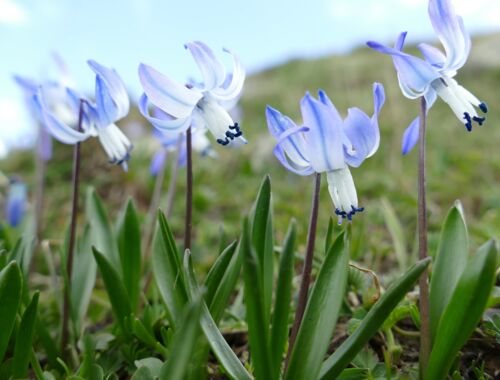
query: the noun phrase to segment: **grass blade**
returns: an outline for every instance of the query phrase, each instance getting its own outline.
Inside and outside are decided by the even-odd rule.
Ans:
[[[94,256],[102,276],[107,293],[114,313],[121,330],[126,337],[130,335],[130,330],[127,324],[131,316],[132,312],[126,289],[117,271],[113,267],[110,261],[94,247],[93,250]]]
[[[394,250],[399,266],[403,270],[407,269],[408,262],[408,253],[406,249],[407,245],[403,227],[400,221],[397,216],[396,212],[387,198],[382,198],[381,203],[382,207],[381,207],[387,228],[388,229],[392,239],[393,240]]]
[[[285,375],[285,380],[313,379],[317,378],[323,358],[327,351],[331,340],[345,293],[347,283],[349,252],[346,233],[341,233],[331,246],[321,268],[308,301],[304,315],[291,355],[287,371]]]
[[[294,274],[294,257],[296,234],[295,220],[290,223],[288,231],[283,243],[283,249],[281,255],[275,300],[274,311],[272,319],[271,341],[271,348],[272,362],[274,365],[275,379],[279,378],[281,365],[280,364],[283,358],[283,354],[288,336],[289,328],[289,316],[291,307],[292,287],[292,282]]]
[[[22,293],[22,277],[20,269],[16,261],[11,261],[0,273],[0,303],[1,307],[0,320],[0,363],[2,363],[13,328]]]
[[[430,356],[425,378],[427,380],[437,380],[444,379],[460,348],[464,345],[482,316],[495,279],[496,250],[494,241],[490,240],[487,244],[480,248],[476,255],[471,259],[459,280],[450,300],[441,317],[438,327],[433,348]]]
[[[430,284],[430,322],[432,341],[434,341],[441,316],[448,303],[455,288],[467,264],[469,243],[466,225],[461,210],[461,205],[457,202],[450,210],[448,214],[442,230],[437,254],[433,266]]]
[[[39,297],[39,293],[38,291],[34,293],[31,301],[28,305],[23,314],[19,327],[15,342],[12,369],[13,378],[26,378],[28,371],[28,365],[31,357],[33,336],[34,334],[37,311]]]
[[[121,265],[123,282],[127,291],[132,309],[135,310],[139,300],[141,272],[141,235],[137,212],[132,200],[128,200],[126,207],[118,226],[117,233],[118,247]]]
[[[411,289],[429,264],[431,259],[427,258],[418,262],[411,267],[393,284],[388,289],[369,311],[356,330],[322,365],[319,379],[323,380],[330,379],[335,379],[349,364],[368,341],[377,331],[398,304]]]

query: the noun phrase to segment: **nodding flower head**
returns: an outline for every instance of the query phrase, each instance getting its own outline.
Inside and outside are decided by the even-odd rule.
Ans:
[[[444,48],[445,53],[438,49],[425,43],[417,45],[424,59],[413,56],[402,51],[407,32],[401,33],[393,48],[385,46],[377,42],[369,41],[368,46],[382,53],[391,55],[397,72],[401,90],[406,97],[413,99],[422,97],[426,99],[427,109],[431,108],[438,96],[449,105],[456,116],[464,125],[467,131],[471,131],[474,123],[481,126],[486,119],[484,115],[488,110],[487,105],[459,84],[453,78],[465,63],[470,52],[471,46],[470,36],[465,29],[462,18],[457,15],[450,0],[429,0],[428,12],[433,27]],[[417,116],[406,130],[403,137],[402,148],[403,154],[408,153],[415,145],[418,140],[419,130],[419,120]]]
[[[83,141],[92,136],[98,137],[104,150],[110,159],[110,163],[120,164],[126,171],[132,145],[128,139],[114,123],[126,116],[129,110],[129,99],[123,83],[117,72],[92,60],[87,62],[96,75],[95,88],[95,102],[90,101],[70,88],[64,88],[64,94],[56,102],[49,95],[52,87],[41,85],[34,97],[35,107],[42,122],[53,137],[65,144],[74,144]],[[81,123],[78,122],[81,116]]]
[[[380,134],[378,124],[378,115],[385,101],[384,87],[376,82],[373,86],[374,114],[370,117],[358,108],[349,108],[347,118],[343,119],[324,91],[319,91],[319,96],[317,100],[307,92],[300,104],[303,121],[303,125],[298,126],[288,117],[271,107],[267,106],[266,115],[269,130],[276,140],[277,144],[274,149],[274,154],[284,167],[293,173],[304,176],[316,173],[326,172],[329,190],[340,224],[344,218],[350,220],[354,214],[364,210],[359,205],[356,191],[349,167],[359,167],[365,159],[371,156],[377,151],[380,141]]]
[[[228,111],[235,106],[241,94],[245,78],[245,71],[238,57],[228,49],[223,49],[233,57],[233,72],[227,75],[224,66],[209,47],[200,41],[186,43],[185,48],[190,51],[202,74],[203,82],[185,85],[174,82],[153,68],[145,64],[139,65],[139,76],[144,92],[139,102],[139,110],[156,128],[181,133],[192,126],[198,129],[208,129],[213,135],[218,143],[224,146],[232,144],[238,141],[246,143],[239,124],[233,120]],[[168,116],[161,118],[155,117],[154,112],[158,107]]]

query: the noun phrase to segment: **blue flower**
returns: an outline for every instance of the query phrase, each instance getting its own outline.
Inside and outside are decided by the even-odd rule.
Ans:
[[[412,100],[424,96],[429,110],[438,96],[449,105],[457,117],[465,126],[467,130],[471,131],[473,122],[482,125],[485,120],[485,116],[479,116],[477,109],[486,114],[488,110],[486,104],[460,85],[453,78],[461,67],[465,64],[471,49],[470,35],[466,32],[462,18],[456,14],[450,0],[429,0],[428,11],[432,25],[446,53],[430,45],[423,43],[417,45],[424,58],[423,59],[407,54],[402,51],[407,32],[401,33],[393,49],[373,41],[367,42],[368,46],[382,53],[391,55],[397,72],[400,86],[404,95]],[[406,130],[403,137],[402,148],[403,154],[408,153],[415,145],[418,140],[419,130],[419,118],[417,117]]]
[[[40,86],[34,98],[37,111],[43,123],[53,137],[65,144],[74,144],[83,141],[92,136],[98,137],[104,150],[112,163],[119,164],[127,171],[127,162],[130,157],[129,153],[132,148],[132,143],[114,123],[127,115],[129,110],[129,99],[123,83],[116,71],[101,65],[93,60],[87,62],[96,75],[95,88],[95,103],[91,102],[70,88],[64,88],[64,94],[55,102],[49,92],[55,90],[49,86]],[[80,103],[83,99],[83,110],[81,130],[78,130],[78,123]]]
[[[303,122],[303,126],[298,126],[288,117],[268,105],[266,112],[268,128],[277,141],[274,153],[277,158],[285,168],[294,173],[305,176],[315,173],[326,172],[329,190],[340,224],[344,218],[351,219],[354,214],[363,210],[358,204],[357,194],[349,167],[359,167],[365,159],[371,156],[377,151],[380,141],[380,134],[378,124],[378,115],[385,101],[384,87],[376,82],[373,86],[374,112],[371,118],[358,108],[350,108],[346,118],[342,119],[334,105],[323,91],[319,90],[319,100],[307,93],[300,103]]]
[[[224,66],[217,58],[211,49],[200,41],[186,43],[185,47],[190,51],[202,74],[203,83],[184,85],[176,83],[146,64],[140,64],[139,69],[139,77],[145,93],[141,97],[139,104],[140,112],[158,129],[181,133],[191,126],[198,129],[203,129],[207,128],[221,145],[227,145],[239,141],[246,143],[238,123],[235,123],[227,111],[235,106],[241,94],[245,78],[245,71],[237,56],[227,49],[223,49],[233,57],[233,72],[226,75]],[[157,118],[149,111],[150,106],[154,109],[159,108],[168,115],[164,118]]]
[[[24,215],[26,207],[27,192],[26,185],[22,181],[17,178],[11,178],[6,201],[6,209],[5,207],[6,219],[10,226],[15,227],[19,225]]]

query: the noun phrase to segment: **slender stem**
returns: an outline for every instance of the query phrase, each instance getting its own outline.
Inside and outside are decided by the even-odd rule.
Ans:
[[[70,227],[70,234],[68,246],[68,250],[66,260],[66,284],[64,294],[63,315],[61,341],[61,352],[64,358],[68,355],[69,328],[69,322],[71,307],[70,301],[71,281],[73,265],[74,251],[76,236],[76,231],[78,206],[80,171],[81,157],[81,143],[77,142],[74,147],[73,158],[73,173],[72,182],[73,186],[72,201],[72,209]],[[83,105],[84,101],[80,100],[79,116],[78,123],[78,130],[82,131],[83,111]]]
[[[186,203],[185,226],[184,249],[191,249],[191,242],[192,220],[192,189],[193,183],[192,160],[192,144],[191,127],[186,132],[186,148],[187,160],[186,183]]]
[[[179,170],[179,160],[181,155],[182,143],[182,135],[180,135],[178,140],[175,159],[172,161],[171,166],[172,164],[169,184],[167,192],[166,207],[165,212],[168,220],[171,216],[173,208],[173,204],[177,182]]]
[[[418,176],[418,224],[419,258],[424,260],[427,256],[427,227],[426,204],[426,184],[425,169],[426,115],[426,101],[424,97],[421,97],[420,110],[419,145]],[[421,378],[426,369],[431,348],[430,331],[429,299],[428,276],[428,270],[419,279],[420,297],[419,304],[421,319],[420,359],[420,368]]]
[[[314,188],[312,200],[312,207],[311,211],[306,252],[302,276],[294,322],[289,340],[289,346],[285,363],[285,374],[287,369],[290,357],[306,307],[309,287],[310,285],[315,243],[317,224],[321,175],[320,173],[316,173],[314,180]]]

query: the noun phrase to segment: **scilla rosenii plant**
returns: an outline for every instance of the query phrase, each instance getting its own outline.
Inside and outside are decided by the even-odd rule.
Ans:
[[[429,0],[428,11],[431,23],[445,50],[445,54],[433,46],[423,43],[418,45],[424,59],[402,52],[406,36],[406,32],[401,33],[393,48],[385,46],[377,42],[369,41],[368,46],[380,52],[391,56],[396,69],[401,90],[405,96],[411,99],[420,99],[420,114],[410,125],[404,133],[402,145],[403,154],[408,153],[419,141],[418,213],[419,255],[421,259],[427,257],[427,231],[425,173],[425,148],[426,114],[429,109],[434,103],[438,96],[448,104],[454,113],[465,126],[467,131],[471,132],[473,122],[482,125],[486,118],[478,114],[476,108],[485,114],[488,110],[486,104],[460,85],[453,78],[465,63],[469,55],[471,47],[471,39],[464,26],[463,19],[457,15],[450,0]],[[420,350],[420,365],[422,374],[426,370],[432,346],[431,328],[428,280],[427,274],[420,278],[421,345]]]
[[[98,137],[111,163],[120,164],[126,170],[132,144],[119,128],[114,123],[128,114],[129,108],[129,99],[124,85],[117,72],[90,59],[88,63],[90,67],[96,74],[95,85],[95,103],[90,101],[79,95],[72,89],[66,88],[66,96],[58,102],[49,102],[50,98],[45,97],[47,89],[41,86],[34,98],[36,109],[41,121],[54,138],[66,144],[74,145],[72,210],[70,228],[70,234],[66,259],[66,278],[71,279],[75,244],[79,189],[79,177],[81,157],[80,150],[80,143],[93,135]],[[66,285],[63,310],[61,350],[65,355],[68,351],[70,300],[69,280]],[[64,104],[68,105],[64,120],[59,117],[55,110],[61,109]]]
[[[357,167],[367,158],[373,155],[379,147],[380,135],[378,124],[378,115],[385,101],[384,87],[377,82],[373,86],[374,112],[371,118],[358,108],[349,108],[347,117],[343,119],[324,91],[319,91],[319,99],[315,99],[307,92],[300,104],[304,125],[298,126],[290,119],[268,105],[266,112],[267,121],[270,132],[278,142],[273,152],[285,168],[294,173],[305,176],[315,173],[315,181],[306,255],[296,315],[290,338],[290,348],[292,348],[303,316],[306,304],[311,272],[317,221],[321,173],[326,172],[329,191],[335,206],[335,212],[339,219],[339,224],[345,219],[351,220],[354,214],[364,210],[358,205],[357,192],[348,166]]]
[[[223,49],[233,57],[233,72],[227,75],[223,64],[209,47],[200,41],[185,43],[185,48],[190,51],[202,74],[203,82],[199,84],[178,84],[148,65],[142,63],[139,67],[139,76],[144,92],[139,101],[139,109],[145,118],[152,123],[155,128],[166,131],[182,133],[186,131],[186,151],[187,155],[186,186],[185,248],[191,248],[192,208],[192,129],[208,129],[220,145],[234,145],[246,142],[238,123],[233,121],[228,111],[235,106],[242,92],[245,79],[245,71],[238,57],[228,49]],[[166,117],[158,117],[149,110],[162,110]]]

